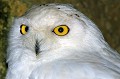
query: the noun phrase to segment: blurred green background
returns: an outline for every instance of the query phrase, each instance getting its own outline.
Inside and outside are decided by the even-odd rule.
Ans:
[[[119,53],[120,51],[120,0],[0,0],[0,79],[4,79],[6,73],[7,67],[5,61],[6,63],[6,55],[7,41],[7,37],[9,30],[11,24],[14,19],[14,17],[21,16],[27,9],[33,5],[37,4],[52,3],[68,3],[72,4],[72,5],[83,13],[91,19],[99,27],[103,34],[106,40],[110,45],[112,47],[118,51]]]

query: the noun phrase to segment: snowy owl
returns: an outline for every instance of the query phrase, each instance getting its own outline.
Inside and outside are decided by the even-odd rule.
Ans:
[[[114,50],[110,47],[104,39],[102,34],[100,31],[92,21],[88,19],[85,15],[75,9],[69,4],[43,4],[45,5],[40,5],[34,6],[26,12],[23,16],[16,18],[12,26],[9,36],[9,44],[7,52],[7,56],[8,69],[6,77],[6,79],[120,79],[120,55]]]

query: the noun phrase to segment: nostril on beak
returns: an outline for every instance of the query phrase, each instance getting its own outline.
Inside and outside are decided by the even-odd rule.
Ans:
[[[35,47],[36,57],[39,53],[39,48],[40,50],[39,45],[39,44],[38,40],[36,40]]]

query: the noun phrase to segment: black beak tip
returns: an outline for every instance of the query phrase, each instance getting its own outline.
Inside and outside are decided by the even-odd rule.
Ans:
[[[37,56],[39,53],[39,43],[36,39],[35,50]]]

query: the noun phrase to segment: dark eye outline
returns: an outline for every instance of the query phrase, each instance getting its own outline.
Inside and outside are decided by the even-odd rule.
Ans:
[[[53,32],[57,35],[60,36],[64,36],[68,34],[70,30],[68,26],[66,25],[60,25],[56,27],[55,27],[52,32]],[[61,35],[56,33],[55,30],[57,27],[60,34],[61,33],[63,33],[61,32],[60,32],[60,28],[62,28],[64,33],[64,29],[63,27],[66,27],[67,28],[67,32],[66,33],[62,35],[62,34]]]
[[[24,24],[23,23],[20,27],[20,32],[23,36],[24,35],[28,32],[29,28],[29,27]]]

